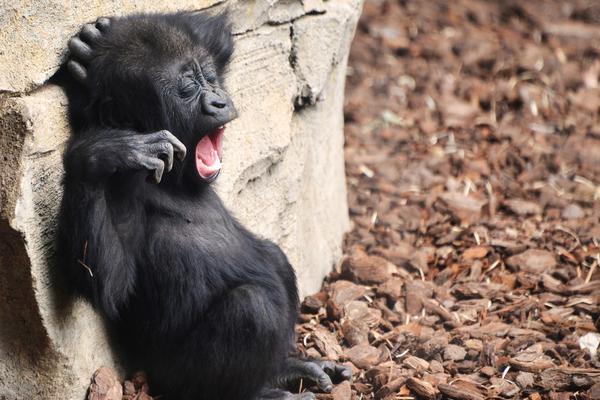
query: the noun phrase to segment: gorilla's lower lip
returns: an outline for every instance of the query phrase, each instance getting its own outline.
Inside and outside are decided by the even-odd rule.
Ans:
[[[219,170],[212,175],[208,177],[202,177],[202,179],[209,183],[215,181],[219,175],[220,174],[220,170]]]
[[[221,169],[222,151],[222,139],[225,128],[226,127],[222,126],[206,134],[199,140],[196,146],[195,159],[197,171],[200,177],[206,181],[213,181],[218,175]]]

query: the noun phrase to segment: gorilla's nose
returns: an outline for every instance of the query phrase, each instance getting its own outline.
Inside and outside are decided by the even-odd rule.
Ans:
[[[228,114],[229,110],[227,110],[230,101],[217,93],[211,91],[207,91],[202,98],[202,108],[204,113],[208,115],[218,117],[222,114]]]

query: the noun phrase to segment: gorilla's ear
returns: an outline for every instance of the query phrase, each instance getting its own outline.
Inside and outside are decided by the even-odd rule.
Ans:
[[[212,15],[206,12],[196,12],[186,13],[182,15],[199,42],[202,46],[208,50],[213,57],[219,73],[221,73],[229,62],[234,50],[234,46],[232,34],[232,29],[228,9],[218,14]]]

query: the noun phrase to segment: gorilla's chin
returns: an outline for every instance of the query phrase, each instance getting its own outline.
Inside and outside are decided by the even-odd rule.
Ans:
[[[199,176],[206,182],[211,182],[215,180],[219,174],[222,164],[221,165],[222,155],[222,138],[226,127],[222,126],[205,134],[197,143],[195,153],[195,165]]]

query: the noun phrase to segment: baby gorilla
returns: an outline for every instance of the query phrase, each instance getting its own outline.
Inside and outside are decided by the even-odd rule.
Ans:
[[[69,99],[74,134],[65,156],[65,189],[60,218],[59,255],[75,290],[93,303],[124,343],[135,368],[145,369],[154,392],[170,399],[313,399],[310,393],[294,395],[284,390],[302,379],[315,382],[322,391],[331,391],[333,381],[351,378],[350,369],[328,362],[303,360],[289,356],[294,346],[294,324],[299,310],[295,273],[279,247],[250,233],[231,216],[209,184],[219,174],[222,158],[221,143],[226,124],[238,115],[223,85],[224,71],[234,48],[226,14],[214,16],[201,13],[179,13],[166,15],[139,15],[110,19],[104,18],[86,26],[69,42],[70,56],[67,66],[73,77],[82,84]]]

